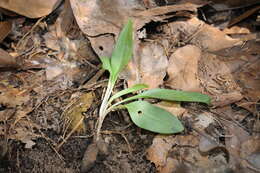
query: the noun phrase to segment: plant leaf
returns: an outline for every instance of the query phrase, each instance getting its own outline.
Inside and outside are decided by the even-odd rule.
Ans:
[[[133,24],[131,20],[129,20],[127,24],[124,27],[119,36],[115,46],[114,50],[112,54],[111,61],[111,67],[113,74],[113,79],[116,80],[117,76],[128,63],[130,60],[132,56],[133,50]]]
[[[102,68],[109,71],[111,75],[112,71],[110,59],[109,57],[100,57],[100,59],[102,63]]]
[[[154,106],[151,104],[145,101],[136,101],[128,104],[124,105],[127,109],[133,122],[139,127],[150,131],[159,133],[164,134],[171,134],[180,132],[184,130],[183,126],[176,116],[173,115],[167,111],[161,108]]]
[[[136,99],[143,98],[152,98],[171,101],[192,102],[198,102],[205,103],[209,105],[211,101],[211,98],[207,95],[195,92],[179,91],[168,89],[162,89],[156,88],[158,89],[153,89],[145,91],[144,92],[132,97],[125,99],[124,102]]]
[[[109,103],[110,103],[117,98],[118,98],[124,95],[135,92],[142,89],[148,88],[149,86],[145,84],[137,84],[129,88],[127,88],[119,92],[118,92],[109,99]]]

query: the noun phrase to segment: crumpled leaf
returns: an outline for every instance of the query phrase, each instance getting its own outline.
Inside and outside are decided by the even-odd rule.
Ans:
[[[228,36],[222,31],[210,25],[206,24],[202,21],[195,17],[194,17],[186,21],[178,21],[170,23],[168,24],[170,25],[165,26],[164,32],[165,32],[170,35],[178,36],[177,40],[182,40],[185,42],[190,42],[204,50],[212,52],[213,51],[217,51],[226,48],[233,47],[233,46],[242,44],[242,42],[238,39],[234,39]]]
[[[87,111],[90,107],[92,103],[94,98],[93,97],[93,93],[89,92],[87,93],[85,93],[78,97],[70,107],[64,112],[64,116],[63,116],[65,120],[69,120],[67,122],[68,124],[70,129],[73,129],[78,123],[81,119],[83,115],[81,114]],[[86,129],[84,122],[80,124],[76,130],[78,132],[84,132]]]
[[[153,162],[157,168],[157,170],[161,170],[162,168],[166,166],[167,162],[168,153],[172,147],[175,143],[175,140],[172,140],[172,137],[170,136],[157,135],[153,140],[153,142],[151,146],[147,149],[147,159]]]
[[[12,11],[30,18],[38,18],[49,14],[50,13],[60,4],[61,0],[43,0],[45,1],[39,0],[1,0],[0,3],[0,7]]]
[[[168,65],[168,61],[167,56],[164,50],[164,48],[161,44],[154,42],[155,43],[151,43],[147,42],[149,43],[140,43],[138,46],[136,55],[132,63],[128,65],[128,67],[125,72],[122,73],[123,78],[127,80],[129,85],[130,86],[131,86],[137,83],[144,83],[149,85],[149,88],[155,88],[159,87],[159,85],[163,84],[163,80],[166,75],[166,70]]]
[[[167,85],[169,85],[173,88],[181,89],[185,91],[192,91],[201,92],[200,83],[200,82],[198,78],[198,65],[201,55],[201,51],[198,47],[191,45],[187,45],[183,47],[178,49],[172,54],[170,58],[169,63],[167,70],[169,77],[167,81]]]
[[[148,148],[146,158],[155,164],[156,168],[159,173],[167,173],[178,172],[177,169],[181,172],[185,171],[192,172],[206,172],[210,169],[216,172],[224,172],[223,169],[228,166],[225,162],[225,158],[221,157],[223,155],[217,155],[214,157],[210,158],[206,156],[202,156],[196,147],[199,143],[198,139],[199,137],[195,135],[187,135],[169,136],[157,135],[153,140],[152,145]],[[178,156],[180,156],[182,160],[180,162]],[[183,159],[188,162],[183,163]],[[181,147],[183,146],[189,146],[187,147]]]
[[[243,97],[241,93],[241,89],[234,79],[233,74],[232,76],[231,70],[224,61],[220,60],[216,55],[208,53],[203,53],[199,65],[199,69],[200,69],[198,74],[203,91],[203,93],[207,93],[208,95],[212,96],[212,105],[217,106],[223,106],[232,103],[236,102],[242,99]]]
[[[154,132],[164,134],[169,134],[176,133],[180,132],[184,130],[184,128],[180,121],[173,115],[167,111],[161,108],[154,106],[151,104],[145,101],[135,101],[124,105],[127,109],[133,122],[138,126],[141,128]]]

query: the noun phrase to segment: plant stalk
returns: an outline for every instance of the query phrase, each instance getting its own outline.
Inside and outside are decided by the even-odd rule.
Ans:
[[[108,107],[108,101],[112,93],[114,85],[115,84],[111,82],[111,79],[109,79],[108,86],[107,88],[102,102],[101,105],[99,112],[99,117],[97,129],[97,133],[96,140],[98,141],[100,138],[100,133],[102,126],[104,120],[108,112],[106,111]]]

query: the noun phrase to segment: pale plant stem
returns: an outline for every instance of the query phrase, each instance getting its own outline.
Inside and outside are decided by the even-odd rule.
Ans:
[[[126,108],[124,106],[120,105],[120,104],[124,103],[124,99],[123,101],[121,101],[111,106],[106,110],[105,114],[106,114],[118,108],[120,109],[121,108]],[[123,107],[120,107],[121,106]]]
[[[99,117],[97,129],[97,136],[96,140],[98,141],[100,137],[100,133],[103,122],[108,112],[107,111],[108,105],[108,101],[112,93],[112,92],[114,85],[111,81],[110,79],[108,85],[108,86],[105,93],[101,106],[99,112]]]

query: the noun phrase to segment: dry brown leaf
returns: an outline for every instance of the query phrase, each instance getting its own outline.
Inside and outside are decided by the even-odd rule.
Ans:
[[[230,69],[229,68],[224,62],[218,59],[216,55],[210,54],[205,52],[201,58],[201,60],[199,66],[199,76],[204,92],[212,96],[213,97],[212,104],[215,106],[223,106],[232,103],[236,102],[242,99],[244,97],[240,94],[241,90],[237,83],[235,81]]]
[[[226,48],[233,47],[233,46],[242,44],[242,42],[238,39],[233,39],[225,34],[224,32],[210,25],[206,24],[202,21],[195,17],[194,17],[186,21],[179,21],[170,23],[163,29],[167,34],[172,35],[179,36],[179,39],[185,42],[190,42],[201,48],[204,52],[204,50],[212,52],[213,51],[217,51]]]
[[[118,35],[119,32],[124,23],[130,18],[134,18],[136,20],[136,29],[142,28],[145,24],[150,22],[152,20],[157,21],[168,17],[162,15],[178,11],[191,11],[196,12],[197,8],[202,5],[199,5],[188,3],[152,8],[147,10],[144,5],[141,1],[117,0],[105,1],[92,0],[86,1],[74,0],[70,0],[71,6],[75,17],[79,26],[84,33],[88,36],[96,36],[108,33]],[[111,4],[113,4],[113,8],[111,8]]]
[[[249,29],[244,27],[234,26],[230,28],[226,28],[222,31],[226,34],[247,34],[251,33]]]
[[[259,82],[260,76],[260,61],[258,58],[258,60],[249,64],[245,67],[236,73],[236,79],[238,80],[241,87],[243,91],[243,95],[250,101],[256,102],[260,100],[260,80]]]
[[[194,125],[196,129],[205,129],[211,124],[215,122],[215,120],[212,114],[213,113],[208,112],[204,112],[201,114],[197,115],[196,122]],[[186,116],[189,116],[187,113]]]
[[[187,91],[194,91],[199,92],[201,91],[200,87],[200,83],[198,77],[198,63],[200,59],[201,55],[201,50],[197,47],[192,45],[188,45],[183,47],[176,50],[171,56],[169,61],[169,65],[167,69],[167,70],[169,77],[167,83],[170,87]]]
[[[12,68],[20,66],[17,64],[17,63],[16,59],[7,52],[0,48],[0,68],[9,68],[13,67]]]
[[[71,5],[74,15],[79,26],[84,33],[88,36],[96,36],[102,34],[108,33],[112,33],[116,35],[118,34],[123,24],[127,21],[130,16],[131,10],[134,8],[139,8],[144,9],[140,3],[136,1],[120,0],[101,1],[97,0],[90,0],[86,1],[76,0],[70,0]],[[113,4],[113,8],[111,8],[111,4]]]
[[[168,65],[168,60],[166,54],[162,45],[155,42],[151,43],[147,42],[148,43],[144,42],[145,43],[140,43],[139,46],[140,46],[137,51],[137,55],[134,60],[134,64],[133,62],[129,65],[127,70],[126,71],[130,70],[131,76],[124,76],[124,77],[128,82],[129,86],[131,86],[137,82],[138,83],[144,83],[150,86],[148,87],[151,88],[156,88],[160,85],[163,84],[163,80],[166,74],[166,70]]]
[[[15,113],[15,109],[5,109],[7,110],[0,111],[0,123],[1,121],[4,122],[10,119]]]
[[[110,57],[111,57],[115,42],[114,36],[113,36],[110,34],[107,34],[96,37],[89,37],[89,39],[91,43],[93,49],[99,57],[105,57],[103,56]]]
[[[60,28],[63,33],[68,34],[68,33],[73,25],[75,20],[70,4],[70,1],[69,0],[65,0],[63,9],[59,16],[59,17],[56,22],[57,23],[60,25]]]
[[[178,170],[188,170],[191,172],[206,172],[209,168],[215,171],[220,171],[226,168],[225,158],[220,154],[212,158],[212,159],[206,156],[202,156],[199,152],[197,147],[199,143],[198,136],[194,135],[178,136],[172,137],[174,136],[165,136],[159,135],[154,138],[153,143],[147,150],[147,159],[154,163],[159,173],[170,173],[174,172]],[[180,157],[183,162],[184,160],[185,165],[179,161],[178,157]]]
[[[214,53],[218,55],[218,59],[225,63],[227,68],[229,68],[232,75],[234,79],[237,83],[241,89],[241,92],[246,99],[242,102],[239,103],[241,106],[251,111],[253,111],[253,107],[254,107],[253,103],[257,102],[260,98],[260,84],[259,79],[260,75],[259,70],[260,72],[260,61],[258,55],[260,52],[260,44],[256,41],[252,40],[245,43],[241,49],[241,46],[237,46],[230,49],[224,49],[216,52]],[[219,96],[221,97],[229,97],[228,94],[226,96],[224,95]],[[234,91],[234,94],[238,96],[239,98],[239,94]],[[251,104],[250,106],[247,102],[252,102]],[[228,98],[229,99],[233,97]]]
[[[166,163],[164,167],[160,170],[160,173],[173,173],[173,170],[176,170],[176,168],[179,164],[178,160],[174,159],[170,157],[168,157],[166,161]],[[183,169],[182,171],[184,171]]]
[[[243,142],[241,146],[241,152],[240,154],[242,158],[245,158],[250,155],[254,153],[255,152],[259,151],[260,147],[260,139],[258,138],[252,138],[250,139],[249,139]]]
[[[157,104],[155,105],[162,108],[168,111],[174,115],[178,117],[179,117],[184,114],[187,110],[186,109],[181,107],[180,103],[174,102],[164,101],[162,101]]]
[[[24,92],[16,88],[7,88],[0,86],[0,104],[6,105],[8,107],[15,107],[24,104],[28,101],[29,101],[30,97],[27,93],[22,93]]]
[[[5,39],[7,35],[11,32],[12,28],[12,22],[10,21],[3,21],[1,22],[0,23],[0,43]]]
[[[155,165],[158,171],[159,171],[165,167],[167,162],[168,153],[175,143],[177,141],[173,140],[173,137],[171,136],[167,136],[157,135],[153,140],[153,144],[148,148],[147,152],[147,156],[146,156],[148,160],[152,161]]]
[[[67,110],[65,110],[64,114],[64,118],[68,123],[69,128],[72,129],[76,126],[81,119],[83,115],[81,114],[87,111],[90,107],[93,101],[94,97],[93,98],[93,93],[89,92],[79,96],[76,100],[75,99]],[[78,126],[78,127],[76,131],[79,132],[85,131],[86,129],[84,122]]]
[[[60,4],[61,0],[43,0],[45,1],[39,0],[1,0],[0,3],[0,7],[12,11],[30,18],[38,18],[49,14],[50,13]]]
[[[36,124],[30,121],[31,120],[24,119],[20,119],[18,123],[14,124],[16,123],[11,124],[10,128],[8,132],[7,138],[10,139],[17,140],[22,142],[25,143],[25,147],[27,148],[31,148],[35,143],[32,141],[40,137],[42,136],[34,132],[38,129],[40,129],[40,127]]]

